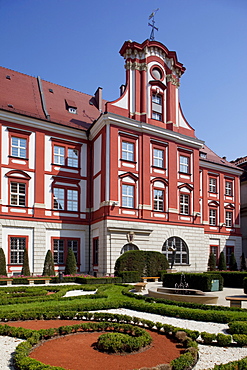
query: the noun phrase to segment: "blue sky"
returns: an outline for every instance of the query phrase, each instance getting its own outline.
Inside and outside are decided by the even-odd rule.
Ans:
[[[39,76],[46,80],[93,95],[99,85],[103,88],[103,97],[108,100],[115,100],[119,95],[119,87],[125,80],[124,63],[119,51],[124,41],[131,39],[140,43],[149,37],[151,29],[148,25],[148,17],[154,9],[159,8],[155,18],[158,29],[154,38],[166,45],[168,49],[176,51],[180,62],[185,65],[186,71],[181,79],[180,96],[182,108],[186,118],[195,130],[198,138],[204,140],[209,147],[221,156],[226,156],[228,160],[247,155],[247,101],[246,97],[247,75],[246,71],[247,51],[247,0],[90,0],[0,0],[0,65],[35,77]]]

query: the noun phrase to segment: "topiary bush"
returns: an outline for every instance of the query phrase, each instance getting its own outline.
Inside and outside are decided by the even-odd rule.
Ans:
[[[139,271],[119,271],[118,276],[122,278],[122,282],[125,283],[132,283],[140,281],[141,276],[140,275]]]
[[[23,259],[23,263],[21,273],[21,275],[28,276],[30,276],[29,261],[28,255],[28,251],[26,247],[24,250]]]
[[[220,333],[218,335],[217,333],[216,340],[217,338],[217,343],[219,346],[223,346],[223,347],[231,345],[232,339],[233,338],[229,335],[227,335]]]
[[[241,257],[241,261],[240,270],[242,271],[246,271],[247,267],[246,266],[246,262],[244,253],[242,253]]]
[[[214,254],[212,253],[209,255],[208,266],[209,271],[215,271],[216,269],[216,259]]]
[[[230,258],[229,267],[230,271],[236,271],[238,270],[237,265],[236,259],[234,254],[232,251]]]
[[[216,334],[213,333],[201,332],[201,337],[204,343],[204,344],[209,345],[215,340],[216,340]]]
[[[220,254],[219,258],[218,269],[218,270],[223,271],[227,270],[225,255],[223,251]]]
[[[64,273],[66,275],[73,275],[77,273],[77,266],[76,259],[74,253],[70,247],[68,250],[68,251]]]
[[[7,276],[6,264],[6,260],[4,252],[2,248],[0,248],[0,276]]]
[[[116,261],[115,266],[115,276],[119,276],[119,273],[125,271],[138,271],[141,276],[148,276],[153,277],[159,276],[159,271],[163,270],[167,270],[169,268],[169,264],[165,255],[159,252],[149,251],[135,250],[126,252],[119,257]]]
[[[55,275],[54,264],[54,260],[53,255],[51,251],[52,250],[48,250],[46,254],[45,260],[44,263],[43,271],[42,275],[45,276],[53,276]]]

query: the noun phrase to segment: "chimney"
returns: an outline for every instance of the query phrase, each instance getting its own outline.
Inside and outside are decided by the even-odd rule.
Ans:
[[[101,113],[102,111],[103,102],[102,99],[102,88],[100,87],[99,86],[94,95],[95,97],[96,102],[96,106]]]

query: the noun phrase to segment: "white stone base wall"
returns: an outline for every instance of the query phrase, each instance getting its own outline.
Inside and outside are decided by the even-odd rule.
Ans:
[[[42,274],[43,270],[44,262],[47,250],[51,249],[51,237],[68,238],[80,238],[80,271],[85,272],[88,268],[88,259],[87,261],[88,254],[86,246],[86,242],[88,241],[88,227],[89,226],[59,223],[49,223],[29,221],[5,220],[0,220],[0,247],[2,247],[4,251],[6,259],[6,263],[9,264],[8,239],[10,235],[23,236],[28,236],[28,254],[29,258],[30,272],[36,275]],[[13,273],[20,273],[20,267],[14,265],[10,267]]]
[[[101,275],[114,273],[115,262],[120,255],[124,245],[128,243],[127,236],[130,231],[134,232],[134,243],[139,249],[144,250],[157,251],[161,252],[164,242],[170,237],[175,236],[184,240],[188,247],[189,251],[189,265],[175,265],[174,270],[186,272],[200,272],[207,271],[210,246],[217,239],[220,247],[219,252],[224,249],[226,245],[234,245],[234,252],[239,265],[240,257],[242,252],[241,237],[223,235],[205,234],[203,227],[189,227],[170,225],[148,223],[112,221],[107,221],[98,223],[94,225],[94,230],[97,230],[97,235],[99,238],[99,259],[98,274]],[[107,235],[104,233],[107,227]]]

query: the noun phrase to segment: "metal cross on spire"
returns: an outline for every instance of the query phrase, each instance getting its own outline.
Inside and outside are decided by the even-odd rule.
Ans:
[[[150,23],[147,24],[152,27],[152,31],[151,32],[149,40],[150,39],[152,42],[154,39],[154,29],[158,31],[158,28],[154,26],[155,22],[154,17],[157,12],[159,9],[158,7],[157,9],[153,11],[149,17],[149,20],[153,19],[152,20],[152,24]]]

